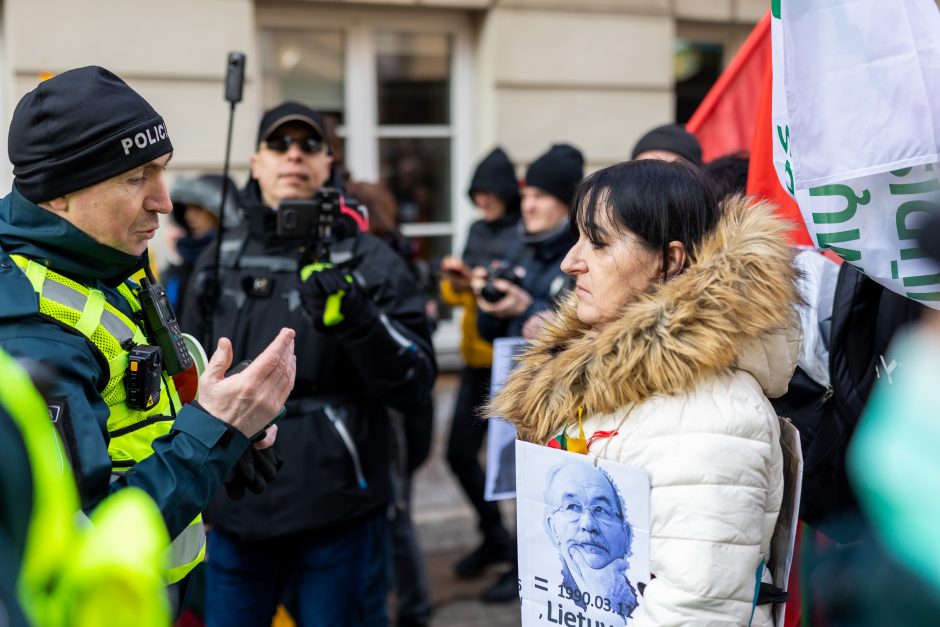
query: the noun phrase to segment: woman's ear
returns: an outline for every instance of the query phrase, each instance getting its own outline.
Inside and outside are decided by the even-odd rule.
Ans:
[[[674,240],[668,244],[664,258],[664,261],[667,265],[664,273],[667,280],[671,279],[682,271],[688,263],[688,256],[684,246],[681,242]]]

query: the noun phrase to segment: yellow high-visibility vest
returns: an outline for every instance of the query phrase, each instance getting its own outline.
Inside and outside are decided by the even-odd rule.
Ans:
[[[108,448],[113,474],[122,474],[153,453],[152,441],[170,432],[174,413],[182,407],[171,377],[162,376],[160,400],[148,410],[137,410],[127,406],[124,379],[128,366],[128,352],[125,346],[148,344],[146,336],[137,324],[108,302],[101,291],[87,287],[51,270],[39,263],[18,255],[10,255],[29,280],[38,296],[40,313],[77,330],[101,352],[109,367],[109,380],[101,394],[110,411],[107,423],[110,440]],[[168,546],[168,568],[165,581],[170,584],[178,582],[203,560],[205,555],[205,531],[200,513]],[[140,311],[139,301],[128,285],[123,283],[117,288],[134,312]]]

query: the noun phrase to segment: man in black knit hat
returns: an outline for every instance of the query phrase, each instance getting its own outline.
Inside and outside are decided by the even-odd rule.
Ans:
[[[506,253],[503,264],[516,280],[503,278],[487,281],[486,272],[477,268],[472,284],[480,311],[478,326],[481,336],[489,341],[499,337],[525,335],[523,326],[539,314],[545,312],[568,284],[567,277],[560,269],[560,261],[574,243],[575,239],[568,226],[569,208],[577,186],[583,176],[583,156],[579,150],[567,144],[556,144],[529,165],[522,190],[520,233],[520,242]],[[502,296],[496,300],[486,297],[483,291],[489,282],[494,289],[486,292]]]
[[[242,373],[223,379],[232,361],[232,344],[222,340],[199,381],[199,403],[183,404],[166,366],[170,344],[162,344],[141,317],[140,286],[128,278],[146,266],[148,245],[159,226],[158,217],[172,209],[163,174],[174,150],[164,120],[144,99],[113,73],[99,67],[87,67],[66,72],[42,83],[22,98],[13,114],[8,145],[15,178],[11,192],[0,201],[0,346],[11,354],[44,362],[58,372],[50,403],[51,417],[62,437],[77,480],[83,510],[90,511],[109,493],[129,487],[142,488],[158,505],[173,541],[168,550],[167,582],[178,583],[203,559],[206,543],[200,514],[211,496],[246,452],[250,458],[249,438],[261,433],[285,402],[294,380],[293,331],[285,329]],[[256,446],[268,447],[274,442],[275,428]]]
[[[683,159],[697,166],[702,166],[702,148],[697,138],[678,124],[667,124],[655,128],[646,133],[635,145],[631,155],[631,159],[658,159],[668,161]]]

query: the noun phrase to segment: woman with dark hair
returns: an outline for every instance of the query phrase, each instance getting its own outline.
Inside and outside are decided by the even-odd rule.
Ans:
[[[563,270],[577,279],[577,288],[535,340],[488,413],[505,417],[518,426],[519,438],[647,469],[651,480],[650,563],[652,578],[630,623],[633,627],[700,624],[773,625],[769,606],[755,605],[758,584],[771,581],[765,565],[783,494],[783,466],[778,418],[766,397],[784,393],[800,350],[800,330],[794,307],[797,295],[792,257],[783,226],[766,203],[750,205],[738,195],[719,204],[705,175],[688,164],[648,160],[615,165],[593,174],[579,186],[571,221],[579,239],[562,263]],[[591,592],[591,580],[577,583]],[[585,440],[578,439],[580,421]]]

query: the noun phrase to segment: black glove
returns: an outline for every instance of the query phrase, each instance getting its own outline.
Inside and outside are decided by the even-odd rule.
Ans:
[[[279,456],[273,446],[260,450],[250,445],[239,459],[225,481],[226,492],[231,500],[241,500],[244,496],[246,488],[253,493],[260,494],[270,482],[274,480],[283,464],[283,460]]]
[[[364,292],[351,275],[335,268],[330,264],[315,263],[304,267],[300,272],[301,282],[300,289],[302,308],[317,329],[322,332],[329,332],[335,329],[348,328],[353,321],[360,323],[370,319],[371,305]]]

